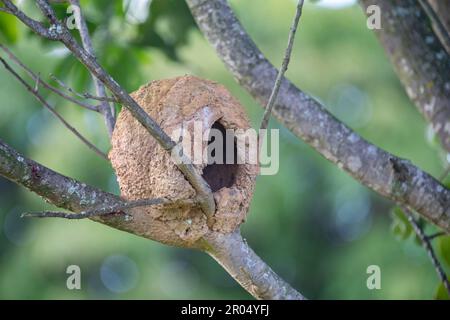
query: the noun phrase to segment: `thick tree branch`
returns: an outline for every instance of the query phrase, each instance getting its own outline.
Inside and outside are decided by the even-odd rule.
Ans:
[[[45,16],[55,25],[59,27],[58,30],[61,30],[59,39],[89,71],[107,87],[113,94],[133,115],[149,132],[166,151],[171,152],[172,156],[178,158],[174,160],[178,167],[197,192],[197,196],[202,209],[207,217],[211,219],[215,212],[215,202],[210,187],[191,163],[189,159],[185,156],[183,152],[173,152],[175,147],[181,149],[181,145],[177,145],[159,126],[110,75],[100,66],[96,60],[77,43],[65,26],[60,23],[51,7],[46,0],[36,0],[39,7]]]
[[[74,212],[85,213],[93,210],[123,205],[123,200],[113,195],[94,188],[59,174],[31,160],[27,159],[9,147],[0,140],[0,175],[26,187],[57,206]],[[88,68],[90,72],[106,86],[123,105],[127,107],[160,144],[164,148],[169,151],[176,148],[173,154],[180,155],[181,159],[176,159],[178,163],[182,163],[179,167],[196,190],[200,199],[200,204],[207,215],[213,214],[215,205],[209,187],[203,180],[182,154],[180,145],[176,145],[159,127],[114,80],[101,68],[92,56],[77,44],[68,31],[56,18],[53,11],[47,1],[36,0],[42,11],[52,24],[49,30],[41,29],[42,25],[37,25],[16,8],[13,13],[21,20],[37,33],[51,39],[63,42],[82,63]],[[207,235],[207,239],[200,239],[198,243],[187,244],[180,241],[172,244],[201,249],[210,248],[209,252],[232,273],[246,289],[257,298],[277,299],[275,298],[301,298],[303,297],[283,281],[250,249],[242,238],[234,236],[229,237],[212,232]],[[93,219],[122,230],[151,239],[153,226],[141,221],[137,222],[132,219],[125,219],[126,215],[93,216]],[[0,0],[12,7],[14,6],[7,0]],[[237,249],[236,253],[230,252]]]
[[[258,257],[241,236],[239,230],[233,233],[227,234],[214,233],[204,237],[208,244],[205,249],[238,283],[257,299],[265,299],[276,300],[280,299],[287,300],[301,300],[306,299],[282,279],[264,262]]]
[[[46,201],[60,208],[68,210],[75,213],[79,213],[96,209],[109,208],[123,205],[126,202],[119,197],[58,173],[34,161],[29,159],[9,146],[0,139],[0,176],[25,187],[29,190],[39,195]],[[98,217],[91,217],[91,219],[117,229],[150,239],[152,232],[152,226],[143,225],[140,221],[127,218],[128,214],[127,210],[124,210],[126,214],[121,213]],[[133,215],[137,213],[133,211]]]
[[[50,21],[51,25],[49,29],[51,36],[46,38],[62,42],[72,53],[89,71],[93,75],[105,85],[111,92],[132,114],[147,130],[166,151],[171,152],[174,161],[179,169],[197,192],[197,197],[201,207],[206,216],[211,219],[215,212],[215,202],[211,190],[209,186],[182,151],[181,146],[176,144],[159,126],[109,74],[100,66],[94,57],[80,46],[72,36],[66,26],[59,21],[49,3],[45,0],[35,0],[38,6],[46,18]],[[38,34],[44,36],[39,26],[29,22],[30,18],[25,15],[8,0],[0,0],[8,7],[14,8],[13,14]]]
[[[403,204],[416,211],[445,230],[450,232],[450,191],[435,179],[406,160],[401,159],[381,149],[365,140],[330,114],[319,102],[296,87],[288,80],[284,78],[280,90],[280,94],[274,106],[273,115],[297,136],[312,146],[326,158],[339,166],[360,182],[382,195],[396,202]],[[197,23],[205,36],[216,50],[219,56],[240,84],[262,105],[266,104],[278,72],[263,55],[248,35],[225,0],[186,0]]]
[[[34,161],[30,160],[0,140],[0,175],[20,185],[41,196],[47,201],[58,207],[77,213],[88,212],[95,210],[103,211],[107,208],[120,208],[124,206],[130,206],[130,202],[125,202],[119,197],[60,174]],[[270,269],[248,246],[238,233],[227,235],[212,232],[189,247],[206,251],[212,256],[251,294],[257,298],[274,299],[302,299],[302,295],[294,290]],[[126,219],[127,215],[121,214],[111,214],[100,217],[91,217],[97,221],[120,230],[126,231],[145,238],[151,239],[151,230],[152,226],[144,225],[134,219]],[[149,204],[147,199],[131,202],[132,207],[135,203],[139,206]],[[183,246],[183,241],[178,244]]]
[[[47,201],[58,207],[66,209],[75,212],[79,212],[97,207],[110,207],[123,201],[120,198],[112,194],[108,193],[87,185],[76,180],[62,175],[47,168],[34,161],[27,158],[0,140],[0,175],[16,183],[25,187],[41,196]]]
[[[439,137],[444,148],[450,153],[450,55],[434,32],[428,16],[418,0],[360,0],[365,9],[370,5],[376,5],[380,7],[382,28],[375,31],[392,63],[397,74],[410,98],[423,115],[432,125],[433,129]]]

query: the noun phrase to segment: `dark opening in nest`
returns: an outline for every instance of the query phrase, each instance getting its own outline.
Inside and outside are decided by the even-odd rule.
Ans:
[[[202,176],[210,186],[213,193],[225,187],[230,188],[235,182],[238,169],[237,158],[237,149],[235,137],[233,135],[233,143],[232,150],[227,150],[226,135],[226,129],[221,123],[216,121],[211,128],[219,130],[222,136],[222,158],[214,160],[222,160],[211,163],[211,158],[215,158],[215,154],[217,150],[214,149],[210,152],[208,152],[208,165],[204,168]],[[210,134],[208,142],[208,147],[215,141],[215,137]],[[226,159],[228,153],[230,158],[233,151],[233,159],[232,163],[227,163]],[[228,137],[229,140],[232,137]]]

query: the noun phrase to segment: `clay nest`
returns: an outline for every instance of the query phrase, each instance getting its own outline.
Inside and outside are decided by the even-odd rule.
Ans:
[[[213,223],[208,226],[205,215],[197,205],[166,205],[138,208],[131,210],[133,228],[138,229],[136,233],[163,243],[184,246],[190,246],[210,231],[225,233],[232,232],[245,220],[253,193],[258,167],[252,164],[208,164],[205,158],[201,163],[193,165],[209,184],[213,192],[216,205]],[[160,126],[170,136],[173,132],[187,130],[194,138],[194,122],[201,123],[202,135],[210,128],[215,128],[224,133],[226,129],[240,129],[247,130],[250,126],[242,106],[221,84],[191,76],[184,76],[171,79],[155,81],[143,86],[131,95],[136,101]],[[128,200],[163,197],[174,201],[182,199],[193,199],[196,193],[190,184],[176,166],[168,152],[164,150],[148,132],[132,115],[125,107],[121,110],[112,137],[112,149],[108,155],[116,173],[122,197]],[[213,141],[201,141],[203,150]],[[233,145],[224,150],[225,154],[232,148],[236,152],[236,140]]]

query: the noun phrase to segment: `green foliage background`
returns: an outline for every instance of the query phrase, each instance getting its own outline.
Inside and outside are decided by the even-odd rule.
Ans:
[[[277,175],[259,177],[249,217],[242,229],[243,235],[258,254],[277,272],[309,298],[330,299],[432,299],[439,282],[424,250],[414,241],[408,226],[397,213],[393,221],[389,214],[392,204],[359,184],[272,120],[271,126],[281,130],[280,169]],[[40,220],[18,219],[21,212],[52,208],[38,197],[23,188],[0,178],[0,298],[49,299],[103,298],[112,299],[251,298],[212,259],[202,253],[164,246],[90,221]],[[399,156],[409,159],[428,172],[437,176],[443,171],[443,156],[425,123],[405,94],[374,34],[366,28],[364,14],[357,5],[337,10],[327,9],[308,2],[305,7],[287,76],[303,89],[325,103],[334,114],[370,141]],[[129,23],[123,1],[82,1],[100,61],[119,83],[131,92],[151,80],[191,74],[214,80],[225,85],[244,105],[255,128],[260,120],[263,111],[234,80],[197,29],[183,0],[153,0],[148,18],[142,23]],[[37,161],[59,172],[116,193],[118,189],[111,166],[86,148],[31,97],[4,69],[0,69],[0,138]],[[0,42],[5,43],[45,80],[52,72],[79,91],[92,90],[90,79],[85,70],[57,44],[39,39],[6,14],[0,13]],[[232,0],[232,5],[241,21],[260,48],[275,65],[281,63],[291,19],[295,10],[295,1]],[[104,124],[100,116],[71,105],[41,90],[60,113],[106,152],[109,146]],[[72,264],[80,265],[82,272],[82,291],[66,289],[66,267]],[[382,273],[382,290],[368,290],[366,268],[373,264],[379,265]],[[448,271],[450,246],[448,236],[436,243]],[[25,11],[34,14],[38,13],[31,2],[25,2]],[[58,6],[58,13],[63,19],[66,7]]]

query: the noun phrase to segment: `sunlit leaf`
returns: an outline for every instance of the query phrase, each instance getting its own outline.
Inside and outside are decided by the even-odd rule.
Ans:
[[[17,23],[17,19],[12,15],[0,12],[0,40],[4,41],[7,43],[14,43],[17,41],[19,33]]]
[[[436,289],[434,296],[435,299],[440,300],[450,300],[449,294],[448,293],[442,281]]]
[[[450,235],[446,236],[442,236],[438,238],[438,245],[439,251],[441,255],[443,260],[445,261],[448,266],[450,266]]]
[[[392,226],[392,231],[397,238],[401,239],[406,239],[410,237],[413,231],[413,229],[405,214],[402,209],[398,207],[394,207],[392,210],[392,214],[391,214],[393,219]]]

